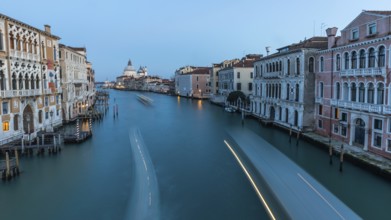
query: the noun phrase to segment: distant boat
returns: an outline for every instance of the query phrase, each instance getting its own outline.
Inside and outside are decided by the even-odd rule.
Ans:
[[[150,98],[146,96],[140,94],[138,95],[137,96],[139,101],[143,102],[145,104],[152,104],[153,102],[154,101]]]
[[[225,107],[225,111],[228,112],[232,113],[236,111],[234,108],[230,107]]]

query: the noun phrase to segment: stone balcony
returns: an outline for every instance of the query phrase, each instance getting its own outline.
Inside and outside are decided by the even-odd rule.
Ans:
[[[266,78],[279,78],[283,77],[283,72],[281,71],[277,71],[275,72],[268,72],[263,74],[263,77]]]
[[[34,54],[22,51],[12,50],[11,49],[9,53],[10,57],[13,57],[21,59],[25,59],[35,61],[40,61],[39,56],[38,54]]]
[[[34,90],[4,90],[0,91],[1,98],[2,97],[7,98],[22,97],[37,96],[42,95],[42,91],[40,89],[36,89]]]
[[[331,105],[334,106],[341,108],[345,108],[354,110],[370,112],[381,114],[386,112],[384,110],[388,109],[388,110],[391,114],[391,107],[389,106],[377,104],[364,103],[358,102],[347,101],[332,99],[331,101]]]
[[[385,67],[379,67],[375,68],[371,68],[353,69],[342,70],[340,71],[340,75],[341,77],[358,76],[369,76],[373,77],[377,76],[381,76],[385,77],[386,75],[386,71]]]

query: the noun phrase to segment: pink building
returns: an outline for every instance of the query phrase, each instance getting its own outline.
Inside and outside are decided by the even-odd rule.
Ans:
[[[391,78],[389,73],[391,40],[391,11],[363,11],[346,27],[341,32],[341,36],[336,37],[337,28],[330,28],[326,30],[328,37],[328,49],[318,52],[315,60],[316,80],[315,94],[316,110],[315,118],[316,122],[315,131],[320,134],[375,153],[391,158]]]
[[[211,90],[209,85],[210,79],[210,68],[206,67],[196,67],[188,72],[182,73],[177,73],[175,77],[175,84],[176,94],[180,96],[198,98],[202,99],[210,97]]]

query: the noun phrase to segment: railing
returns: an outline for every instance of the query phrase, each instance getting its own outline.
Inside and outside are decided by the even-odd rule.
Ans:
[[[364,103],[347,101],[339,100],[332,99],[330,104],[341,108],[347,108],[362,111],[373,112],[378,113],[382,113],[383,107],[385,107],[384,105],[374,104]]]
[[[321,97],[316,97],[315,99],[315,103],[322,104],[323,104],[323,98]]]
[[[383,67],[379,67],[375,68],[370,68],[352,69],[342,70],[340,71],[340,75],[341,77],[346,76],[346,77],[349,76],[385,76],[386,74],[386,69]]]
[[[276,72],[268,72],[263,74],[263,77],[266,78],[279,78],[283,77],[283,73],[282,71],[278,71]]]
[[[23,135],[22,131],[18,131],[16,132],[12,135],[11,136],[7,136],[1,139],[0,142],[0,149],[1,147],[1,146],[16,140],[21,139]]]
[[[35,96],[42,95],[42,93],[40,89],[37,89],[33,90],[6,90],[0,91],[0,93],[1,97],[8,98],[18,97],[22,97]]]

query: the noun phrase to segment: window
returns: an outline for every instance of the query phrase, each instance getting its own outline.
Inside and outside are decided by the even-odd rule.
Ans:
[[[349,55],[347,51],[344,55],[344,69],[349,69]]]
[[[241,91],[241,83],[237,83],[237,90],[240,91]]]
[[[378,84],[377,93],[377,103],[375,104],[384,104],[383,99],[384,101],[384,85],[381,83]]]
[[[347,126],[345,125],[341,125],[341,135],[346,137],[347,135]]]
[[[374,132],[373,139],[373,146],[379,148],[381,148],[382,138],[382,134],[377,132]]]
[[[324,88],[323,90],[323,82],[320,82],[319,85],[319,97],[322,98],[323,98],[324,93],[323,92]]]
[[[287,74],[290,75],[290,61],[288,58],[287,63]]]
[[[374,87],[373,83],[369,83],[368,85],[367,94],[368,92],[367,97],[367,103],[373,104],[374,102]]]
[[[314,72],[314,59],[315,58],[311,57],[309,59],[309,72],[312,73]]]
[[[351,63],[351,67],[352,69],[356,69],[357,67],[357,55],[356,51],[353,51],[351,57],[352,55]],[[365,56],[364,58],[364,63],[365,61]]]
[[[323,128],[323,121],[322,120],[318,120],[318,128]]]
[[[2,103],[2,114],[4,114],[4,115],[9,113],[9,102],[6,101]]]
[[[197,81],[199,81],[199,77],[197,75],[196,80]]]
[[[371,68],[375,67],[375,52],[374,48],[370,48],[368,54],[368,67]]]
[[[291,85],[287,84],[286,96],[286,100],[289,100],[290,86]]]
[[[8,121],[4,121],[3,124],[3,131],[9,131],[9,122]]]
[[[338,108],[334,108],[334,119],[339,119],[339,109]]]
[[[341,115],[341,121],[343,122],[347,122],[347,113],[346,112],[342,112]]]
[[[376,29],[376,23],[371,23],[373,24],[369,24],[368,27],[368,35],[372,35],[376,34],[377,30]]]
[[[289,115],[289,111],[287,107],[285,110],[285,122],[288,123]]]
[[[237,72],[237,77],[239,80],[240,76],[240,72]]]
[[[387,146],[386,151],[391,152],[391,139],[387,139]]]
[[[338,124],[333,124],[333,133],[338,134],[339,134],[339,128]]]
[[[250,72],[250,77],[252,80],[253,76],[253,72]]]
[[[18,123],[19,119],[19,117],[20,116],[16,115],[14,117],[14,131],[20,130],[19,129],[19,121]]]
[[[299,100],[299,84],[296,84],[296,95],[295,93],[296,97],[295,95],[295,101],[298,102]]]
[[[49,106],[49,98],[47,97],[45,97],[45,106]]]
[[[324,106],[320,105],[318,107],[318,115],[322,115],[323,111],[323,107]]]
[[[359,94],[358,101],[362,103],[364,103],[365,93],[365,88],[363,83],[360,83],[359,86]]]
[[[248,83],[248,90],[251,91],[252,91],[253,87],[253,85],[250,81],[250,83]]]
[[[384,67],[385,65],[385,48],[386,47],[382,46],[379,48],[378,55],[378,67]]]
[[[360,69],[365,68],[365,50],[360,50]]]
[[[39,110],[38,115],[38,122],[41,124],[43,120],[42,121],[43,114],[42,110]]]
[[[0,50],[4,50],[3,39],[3,35],[1,31],[0,32]]]
[[[374,129],[378,130],[382,130],[382,120],[380,119],[374,119]]]
[[[299,75],[300,75],[300,58],[296,58],[296,74]]]
[[[357,90],[356,85],[357,84],[353,83],[351,85],[351,101],[357,101],[356,92]]]
[[[340,84],[338,81],[336,84],[336,99],[339,100],[340,98]]]
[[[339,71],[341,70],[341,58],[340,54],[337,54],[336,59],[336,70]]]
[[[320,72],[323,72],[324,70],[324,59],[322,56],[320,59]]]
[[[357,28],[355,30],[354,28],[351,32],[351,40],[357,40],[359,36],[359,32]]]

